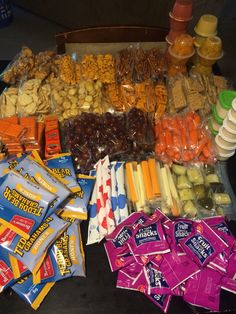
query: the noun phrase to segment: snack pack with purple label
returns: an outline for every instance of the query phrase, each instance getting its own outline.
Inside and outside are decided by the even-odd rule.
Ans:
[[[205,266],[219,254],[228,248],[228,246],[222,238],[216,234],[216,232],[203,221],[199,222],[194,222],[194,227],[192,232],[187,238],[180,240],[180,244],[183,249],[188,256],[196,263],[201,267]]]
[[[140,225],[136,228],[134,228],[133,236],[129,238],[127,242],[130,250],[133,254],[138,256],[142,255],[146,255],[163,254],[169,252],[170,250],[169,246],[166,240],[164,232],[162,226],[160,216],[153,214],[141,227]]]
[[[199,272],[193,276],[186,282],[185,286],[184,297],[183,295],[184,300],[193,305],[203,307],[209,309],[213,311],[219,311],[220,299],[221,281],[222,275],[215,271],[208,268],[202,268],[200,272]]]

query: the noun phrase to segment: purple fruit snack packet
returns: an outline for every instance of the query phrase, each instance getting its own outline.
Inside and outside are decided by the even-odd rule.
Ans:
[[[118,288],[134,290],[137,290],[132,284],[136,278],[139,274],[142,269],[142,267],[136,263],[132,263],[127,266],[120,270],[119,270],[118,274],[116,287]]]
[[[219,311],[220,300],[221,282],[222,275],[215,271],[208,268],[204,268],[192,277],[186,282],[184,294],[183,299],[187,302],[193,305],[203,307],[210,310],[215,311]]]
[[[184,239],[191,234],[191,233],[193,229],[193,221],[189,219],[178,219],[175,221],[173,221],[173,223],[169,225],[169,229],[165,229],[168,237],[171,250],[174,250],[178,252],[178,254],[182,254],[183,252],[183,250],[179,244],[180,240]]]
[[[114,245],[115,244],[111,241],[106,241],[104,245],[104,246],[107,256],[112,273],[113,272],[120,269],[121,268],[126,266],[135,261],[133,254],[130,251],[127,245],[125,245],[121,247],[116,248]]]
[[[149,290],[149,285],[146,277],[144,272],[144,268],[143,268],[133,282],[132,285],[136,291],[138,291],[142,293],[147,294],[149,293],[148,288]]]
[[[146,280],[148,284],[148,294],[172,294],[172,291],[165,279],[163,274],[155,264],[149,263],[144,268],[144,274],[146,278]]]
[[[204,220],[217,234],[218,235],[227,243],[230,248],[234,247],[235,239],[228,226],[226,222],[224,217],[220,216],[215,216],[217,217],[211,217],[207,218]]]
[[[226,272],[227,277],[234,279],[236,279],[236,252],[234,252],[229,256],[228,265]]]
[[[132,282],[133,282],[135,278],[133,278],[128,275],[121,270],[119,270],[118,273],[116,287],[117,288],[132,290],[136,291],[136,289],[132,286]]]
[[[146,297],[150,300],[165,313],[167,313],[171,299],[172,296],[170,295],[150,294],[152,295],[146,295]]]
[[[119,241],[120,234],[122,234],[122,229],[128,226],[132,227],[133,228],[137,225],[145,223],[149,218],[147,215],[141,212],[137,212],[133,213],[126,219],[121,222],[112,233],[106,236],[106,240],[111,240],[115,241],[115,239],[119,239],[117,240]]]
[[[224,277],[223,276],[221,283],[221,287],[222,289],[233,293],[236,294],[236,281],[230,278]]]
[[[194,260],[198,265],[202,267],[208,264],[212,260],[220,253],[227,249],[229,247],[224,240],[214,232],[212,228],[208,226],[206,222],[203,221],[199,222],[195,222],[193,232],[186,238],[179,241],[180,245],[190,258]]]
[[[128,239],[127,243],[129,247],[131,252],[135,255],[146,255],[163,254],[169,252],[170,250],[168,243],[166,240],[160,220],[157,220],[160,218],[154,218],[150,217],[150,219],[145,222],[142,226],[140,224],[134,231],[133,236]]]
[[[177,252],[173,251],[171,253],[165,254],[163,256],[162,261],[160,265],[160,270],[165,278],[165,279],[169,286],[172,290],[179,286],[180,285],[188,279],[195,274],[200,271],[199,267],[186,255],[178,255]]]
[[[227,249],[226,251],[219,253],[212,261],[211,260],[207,266],[223,274],[223,275],[226,274],[228,266],[228,264],[230,253],[230,249]]]

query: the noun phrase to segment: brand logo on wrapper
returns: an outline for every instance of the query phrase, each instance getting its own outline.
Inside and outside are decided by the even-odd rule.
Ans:
[[[216,229],[226,234],[231,236],[232,235],[226,223],[222,222],[223,223],[220,223],[216,225],[215,226]]]
[[[24,195],[20,193],[15,189],[11,189],[7,186],[5,189],[3,193],[4,198],[6,199],[12,204],[23,211],[27,212],[36,216],[40,216],[42,215],[43,207],[40,207],[38,202],[36,200],[40,200],[40,196],[33,193],[24,188],[23,187],[23,191],[19,184],[18,186],[18,190],[23,192],[25,194]],[[30,200],[33,199],[35,200]]]
[[[135,242],[137,246],[141,245],[144,243],[155,241],[160,241],[160,237],[158,233],[156,228],[156,224],[153,224],[146,227],[140,228],[136,234],[135,237]]]
[[[70,257],[69,246],[69,236],[65,234],[59,238],[56,242],[57,249],[56,252],[56,257],[59,269],[62,276],[64,276],[71,273],[70,266],[71,268],[72,264]]]
[[[214,253],[214,250],[210,243],[203,237],[201,235],[197,234],[187,240],[185,244],[186,244],[189,248],[198,258],[203,265],[205,261],[205,260]]]
[[[191,232],[192,227],[192,223],[182,222],[177,222],[174,226],[174,236],[177,243],[179,243],[180,240],[188,236]]]
[[[127,240],[132,236],[132,232],[129,228],[125,227],[123,227],[117,235],[112,241],[114,243],[115,247],[122,247]]]
[[[169,287],[163,276],[163,274],[159,271],[152,268],[151,264],[149,264],[147,270],[150,282],[150,284],[152,288],[159,287]]]
[[[162,307],[164,306],[164,302],[165,302],[166,295],[155,294],[151,294],[150,297]]]

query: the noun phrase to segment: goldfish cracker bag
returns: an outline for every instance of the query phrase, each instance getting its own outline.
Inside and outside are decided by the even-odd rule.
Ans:
[[[49,248],[48,254],[44,261],[39,270],[33,277],[33,283],[39,283],[54,282],[74,276],[78,276],[85,277],[85,268],[84,253],[83,249],[81,236],[80,227],[77,222],[73,222],[63,234],[58,238],[50,249]]]
[[[55,282],[50,282],[50,283],[34,285],[33,283],[32,276],[26,276],[18,281],[15,285],[12,286],[12,290],[16,293],[24,300],[31,305],[31,306],[35,311],[38,308],[45,297],[49,292],[53,286],[54,286]]]
[[[9,228],[26,239],[30,238],[30,233],[36,229],[43,220],[51,203],[55,200],[56,196],[30,181],[24,178],[16,172],[11,170],[8,175],[0,179],[0,221],[5,227]]]

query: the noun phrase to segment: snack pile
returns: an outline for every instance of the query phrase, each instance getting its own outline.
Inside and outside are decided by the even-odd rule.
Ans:
[[[120,50],[115,46],[112,53],[75,53],[59,55],[52,51],[46,51],[35,54],[30,48],[24,47],[2,73],[0,79],[7,85],[0,96],[0,292],[9,287],[34,308],[38,308],[44,297],[58,280],[75,276],[85,276],[84,255],[80,231],[80,222],[89,219],[87,245],[98,243],[106,239],[105,247],[112,271],[118,270],[117,287],[140,291],[166,313],[172,296],[181,296],[188,303],[215,311],[219,309],[220,290],[224,289],[235,292],[235,240],[227,226],[225,218],[235,216],[236,199],[222,171],[223,162],[234,155],[236,148],[236,93],[225,77],[213,74],[213,66],[223,55],[221,38],[217,37],[217,18],[211,15],[202,16],[195,28],[196,38],[187,35],[187,24],[192,18],[192,0],[177,0],[170,14],[170,31],[166,38],[166,47],[152,42],[150,50],[141,43],[133,43]]]
[[[180,296],[190,304],[218,312],[220,303],[220,292],[222,288],[235,294],[236,288],[234,277],[236,273],[235,256],[235,238],[231,233],[223,217],[214,217],[195,221],[187,219],[170,220],[157,209],[151,217],[143,213],[134,213],[125,220],[110,234],[106,237],[106,241],[104,245],[112,272],[118,271],[116,288],[128,289],[143,293],[151,301],[164,312],[167,312],[172,296]]]

